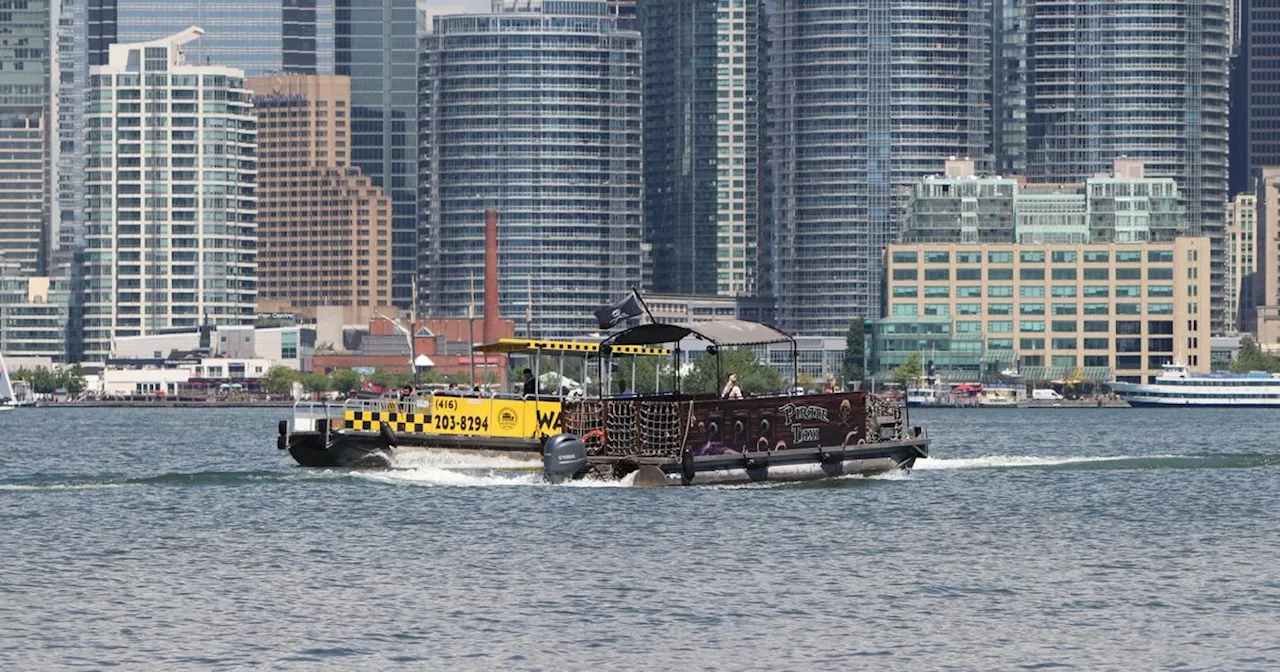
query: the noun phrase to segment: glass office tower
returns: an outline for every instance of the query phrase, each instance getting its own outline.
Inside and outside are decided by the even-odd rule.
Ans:
[[[0,264],[16,264],[22,276],[45,273],[49,244],[54,176],[51,172],[51,154],[53,129],[51,80],[50,9],[47,0],[29,0],[0,6],[0,66]]]
[[[392,288],[394,305],[406,308],[411,304],[418,259],[417,101],[417,37],[418,15],[415,0],[332,0],[334,4],[334,72],[351,77],[351,161],[392,199]]]
[[[286,72],[305,74],[332,73],[334,65],[334,0],[88,0],[89,65],[104,64],[108,44],[148,41],[178,32],[194,25],[205,30],[206,36],[191,47],[188,57],[191,63],[218,64],[241,69],[249,76]]]

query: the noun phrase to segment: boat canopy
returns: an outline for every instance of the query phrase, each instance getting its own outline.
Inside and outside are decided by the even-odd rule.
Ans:
[[[573,353],[589,356],[599,354],[600,344],[592,342],[538,340],[533,339],[504,338],[496,342],[478,345],[473,348],[474,351],[489,354]],[[665,356],[670,354],[669,350],[662,348],[652,348],[636,345],[611,347],[611,355]]]
[[[718,320],[714,321],[691,323],[657,323],[643,324],[620,332],[605,340],[602,345],[607,345],[616,353],[618,349],[628,346],[677,343],[686,337],[692,336],[719,346],[740,346],[779,343],[795,343],[792,336],[761,323],[742,320]]]

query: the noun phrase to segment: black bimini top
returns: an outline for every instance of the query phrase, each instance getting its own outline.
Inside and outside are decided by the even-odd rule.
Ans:
[[[601,345],[647,345],[678,342],[690,335],[717,345],[731,346],[752,345],[787,342],[794,343],[794,339],[786,333],[760,323],[742,320],[719,320],[714,321],[691,323],[654,323],[640,325],[618,333],[605,340]]]

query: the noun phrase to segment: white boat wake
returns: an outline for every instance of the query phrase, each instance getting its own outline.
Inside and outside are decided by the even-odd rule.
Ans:
[[[1163,455],[1119,456],[1011,456],[988,455],[974,458],[930,458],[919,460],[915,463],[914,470],[926,471],[931,470],[954,470],[1052,467],[1075,464],[1099,463],[1141,460],[1152,460],[1185,458],[1189,456]]]
[[[459,487],[527,486],[549,486],[541,472],[541,462],[537,460],[522,460],[501,456],[472,455],[446,452],[425,452],[397,455],[393,469],[386,471],[359,471],[349,473],[358,478],[389,484],[404,485]],[[635,479],[633,473],[619,481],[605,481],[590,479],[565,483],[554,487],[629,487]]]

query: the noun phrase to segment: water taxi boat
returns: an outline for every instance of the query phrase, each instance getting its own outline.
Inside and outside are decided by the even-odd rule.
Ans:
[[[404,425],[403,409],[371,417],[355,409],[343,408],[341,421],[328,413],[299,407],[311,420],[296,413],[292,427],[282,422],[279,445],[288,449],[300,463],[318,466],[389,466],[396,452],[410,446],[542,458],[544,477],[553,482],[587,478],[618,480],[627,478],[636,485],[653,486],[813,479],[844,475],[866,475],[912,468],[916,459],[928,456],[929,439],[923,429],[909,426],[899,405],[863,392],[721,398],[712,393],[681,392],[677,365],[670,367],[671,391],[657,394],[516,399],[432,395],[427,419]],[[672,343],[677,364],[682,344],[692,340],[720,362],[721,348],[791,342],[794,363],[797,352],[792,337],[763,324],[734,320],[690,324],[649,323],[615,334],[598,344],[572,344],[591,356],[598,369],[596,381],[607,380],[610,359],[622,354],[655,354],[667,351],[653,346]],[[441,428],[463,427],[446,435]],[[424,417],[410,408],[409,418]]]
[[[600,355],[599,343],[508,338],[475,347],[474,351],[489,354],[522,355],[528,358],[536,380],[555,383],[531,395],[455,390],[437,390],[408,397],[354,398],[339,402],[297,402],[291,420],[279,422],[277,447],[288,452],[303,467],[325,467],[386,468],[392,466],[396,454],[427,451],[457,451],[504,455],[514,459],[539,460],[545,439],[561,432],[561,413],[564,400],[572,392],[559,382],[568,380],[565,367],[576,360],[584,373]],[[612,350],[611,357],[630,357],[634,367],[638,359],[668,355],[667,349],[623,347]],[[556,370],[543,373],[542,364],[548,358],[557,362]]]
[[[1242,374],[1192,374],[1184,364],[1165,364],[1161,374],[1150,384],[1111,382],[1111,389],[1133,407],[1255,407],[1280,408],[1280,375],[1261,372]]]

